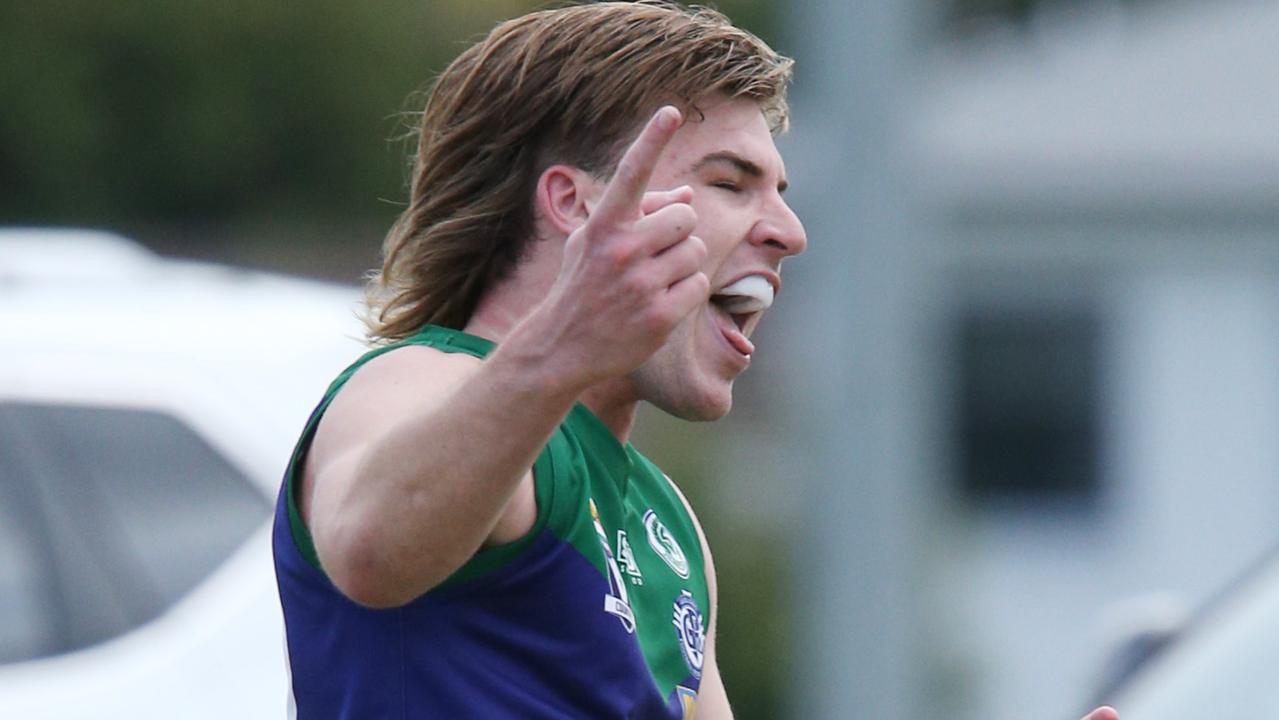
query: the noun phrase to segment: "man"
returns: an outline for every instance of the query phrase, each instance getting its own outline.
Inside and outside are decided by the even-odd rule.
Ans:
[[[715,13],[660,4],[600,3],[535,13],[503,24],[453,62],[438,80],[424,109],[410,205],[387,239],[384,268],[371,285],[371,336],[382,345],[341,376],[320,404],[296,449],[279,502],[274,542],[297,713],[304,718],[686,718],[713,719],[732,716],[715,658],[716,594],[712,559],[694,515],[673,483],[627,443],[639,401],[683,418],[708,421],[729,412],[733,381],[752,361],[751,333],[780,286],[780,262],[805,248],[804,228],[784,200],[785,170],[772,138],[786,126],[785,88],[792,63]]]

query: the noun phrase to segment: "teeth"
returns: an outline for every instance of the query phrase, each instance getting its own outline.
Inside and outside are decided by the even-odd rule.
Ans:
[[[770,307],[774,298],[774,289],[767,279],[759,275],[751,275],[741,279],[722,289],[714,297],[715,301],[728,312],[734,314],[758,312]]]

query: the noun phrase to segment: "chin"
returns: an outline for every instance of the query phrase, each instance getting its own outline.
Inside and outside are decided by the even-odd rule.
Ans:
[[[702,391],[682,392],[674,396],[666,393],[657,394],[648,399],[650,403],[667,414],[690,422],[707,422],[721,419],[730,412],[732,405],[732,387],[730,382],[726,387],[700,389]]]
[[[678,335],[631,375],[640,398],[669,415],[689,421],[709,421],[721,419],[731,411],[734,380],[739,370],[705,358],[713,355],[707,351],[697,352],[698,345],[691,336],[680,337]]]
[[[679,416],[681,419],[692,422],[709,422],[719,420],[726,416],[732,407],[730,402],[721,407],[710,409],[706,409],[700,413]]]

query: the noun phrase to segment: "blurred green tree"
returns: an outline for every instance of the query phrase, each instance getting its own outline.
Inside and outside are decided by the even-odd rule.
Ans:
[[[45,3],[9,3],[0,22],[0,66],[9,106],[0,120],[0,183],[9,190],[0,197],[0,218],[6,221],[108,223],[121,220],[215,220],[247,215],[384,214],[377,197],[393,195],[398,182],[398,160],[389,157],[385,141],[404,94],[446,61],[450,48],[432,33],[431,15],[421,3],[389,0],[370,10],[360,4],[318,0],[306,4],[244,0],[175,4],[152,0],[102,4],[85,0],[55,0]]]
[[[0,11],[0,85],[6,97],[0,130],[0,222],[69,224],[210,223],[270,218],[277,226],[293,219],[388,222],[402,197],[407,144],[387,141],[405,129],[397,120],[412,90],[420,88],[473,38],[498,21],[545,4],[526,0],[497,0],[490,2],[387,0],[374,4],[321,0],[307,2],[232,0],[175,4],[158,0],[101,3],[90,0],[51,0],[39,3],[6,3]],[[764,2],[725,2],[725,9],[759,23],[765,19]]]

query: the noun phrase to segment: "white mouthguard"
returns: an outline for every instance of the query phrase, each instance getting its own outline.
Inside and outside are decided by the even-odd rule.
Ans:
[[[748,275],[722,289],[713,296],[716,303],[729,313],[736,314],[752,313],[764,310],[770,307],[774,298],[774,288],[768,280],[760,275]]]

